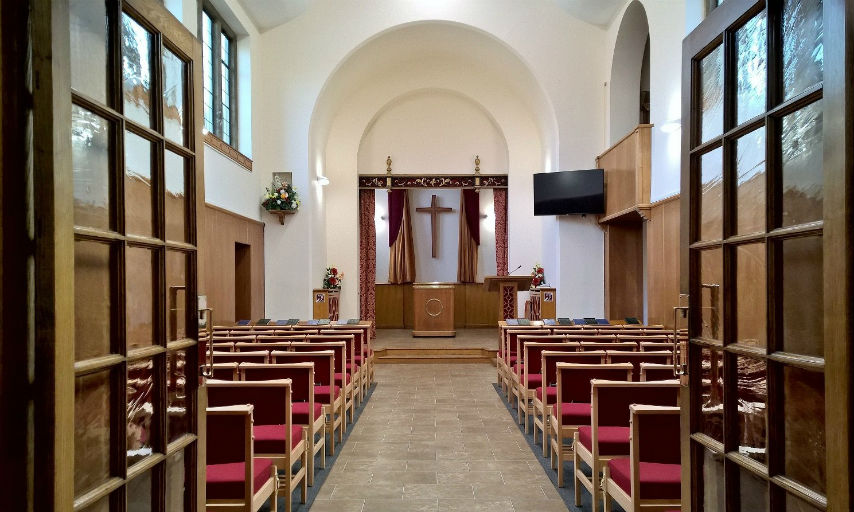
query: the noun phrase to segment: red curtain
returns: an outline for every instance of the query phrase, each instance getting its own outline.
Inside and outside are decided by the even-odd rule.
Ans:
[[[494,197],[495,230],[496,244],[496,274],[500,276],[508,274],[508,244],[507,221],[507,189],[499,188],[493,189]]]
[[[371,333],[375,335],[376,302],[375,297],[376,269],[376,233],[374,215],[375,217],[375,195],[373,189],[359,190],[359,258],[360,262],[359,271],[360,315],[361,320],[368,320],[372,322]]]
[[[458,253],[458,270],[457,281],[463,283],[476,283],[479,239],[479,195],[474,189],[462,189],[461,194]]]

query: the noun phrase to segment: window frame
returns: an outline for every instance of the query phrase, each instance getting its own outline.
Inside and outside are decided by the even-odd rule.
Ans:
[[[229,112],[230,140],[226,140],[223,136],[222,96],[221,47],[221,37],[213,37],[211,42],[213,103],[212,107],[213,117],[213,131],[208,133],[235,149],[238,147],[237,63],[236,53],[237,37],[236,32],[224,21],[223,17],[216,8],[209,1],[198,2],[198,38],[201,42],[204,50],[203,18],[206,14],[212,21],[212,35],[224,34],[230,42],[230,46],[228,58],[229,78]],[[203,108],[203,124],[205,124]],[[204,77],[204,68],[202,72]]]

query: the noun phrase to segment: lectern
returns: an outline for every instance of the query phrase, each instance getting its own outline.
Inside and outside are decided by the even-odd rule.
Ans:
[[[498,320],[502,321],[508,318],[515,318],[518,316],[517,297],[518,290],[529,290],[532,279],[531,275],[508,276],[486,276],[484,279],[484,284],[489,291],[499,291],[499,313]]]
[[[456,333],[454,329],[454,283],[413,283],[413,306],[414,328],[411,334],[415,337],[454,337]]]

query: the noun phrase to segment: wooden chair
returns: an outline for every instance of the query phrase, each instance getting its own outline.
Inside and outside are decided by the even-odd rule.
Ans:
[[[640,381],[652,381],[671,380],[675,378],[674,372],[674,368],[672,364],[643,363],[643,361],[640,365]]]
[[[209,407],[206,411],[206,500],[205,507],[206,511],[233,511],[256,512],[269,499],[271,512],[277,512],[278,484],[277,469],[271,459],[256,458],[254,454],[253,437],[253,406],[244,404],[227,407]]]
[[[256,381],[290,379],[292,394],[292,420],[294,424],[305,426],[308,444],[307,449],[310,455],[308,459],[308,485],[312,487],[314,478],[314,458],[319,453],[321,458],[320,467],[325,469],[326,465],[325,437],[326,433],[326,422],[322,404],[315,402],[314,397],[314,363],[270,364],[243,363],[239,370],[241,381]]]
[[[638,344],[633,342],[618,342],[614,341],[609,343],[593,342],[582,342],[578,345],[580,351],[594,350],[599,351],[599,350],[616,351],[638,351]]]
[[[352,327],[348,325],[340,327],[318,331],[320,336],[352,336],[353,340],[351,353],[348,359],[348,365],[352,371],[354,381],[357,385],[356,390],[357,406],[360,405],[363,398],[367,392],[369,371],[368,366],[368,358],[366,354],[367,347],[365,341],[368,331],[367,329],[346,329],[343,327]]]
[[[532,336],[547,336],[550,334],[548,329],[544,329],[532,326],[522,328],[508,329],[505,334],[505,343],[504,352],[505,356],[504,363],[504,381],[506,384],[506,396],[509,401],[511,396],[516,396],[516,388],[515,383],[518,379],[514,379],[515,367],[519,359],[517,351],[518,344],[517,339],[519,335]]]
[[[640,364],[645,363],[672,364],[672,353],[667,351],[645,352],[611,351],[607,351],[607,362],[612,363],[631,363],[634,367],[632,380],[636,382],[641,380],[640,375]]]
[[[590,333],[582,333],[567,335],[567,341],[571,341],[581,343],[612,343],[617,341],[615,335],[606,335],[602,336],[594,332]]]
[[[516,335],[516,340],[515,353],[517,357],[516,363],[511,367],[511,377],[512,395],[516,398],[517,409],[525,400],[525,394],[522,388],[523,382],[525,347],[527,343],[562,343],[566,340],[564,336],[556,336],[548,334]],[[522,419],[519,415],[516,420],[522,425]]]
[[[330,350],[324,351],[298,352],[288,352],[276,351],[271,353],[272,364],[289,364],[303,362],[309,362],[314,364],[315,377],[314,395],[315,401],[323,404],[326,421],[326,431],[330,437],[327,447],[329,456],[335,454],[335,430],[339,431],[339,442],[343,442],[345,424],[344,419],[344,401],[340,386],[335,385],[334,373],[335,367],[334,352]]]
[[[291,343],[287,341],[275,342],[259,342],[247,343],[235,343],[235,352],[248,352],[263,351],[270,352],[276,350],[288,350]]]
[[[349,348],[346,341],[319,341],[315,339],[311,342],[293,343],[290,349],[295,352],[309,352],[330,350],[334,352],[334,382],[336,386],[340,387],[343,392],[344,404],[344,420],[348,423],[352,423],[355,410],[354,407],[354,382],[351,373],[347,371],[348,354]],[[349,417],[347,414],[349,410]]]
[[[574,446],[565,444],[563,439],[572,439],[578,428],[590,424],[591,406],[590,382],[595,379],[607,379],[619,381],[627,381],[631,379],[632,366],[628,364],[586,364],[556,363],[557,391],[556,402],[552,407],[550,419],[550,439],[552,463],[557,469],[559,486],[564,487],[564,462],[571,460],[575,451]]]
[[[216,363],[235,362],[239,363],[246,362],[265,363],[269,362],[268,356],[268,352],[263,350],[259,351],[239,352],[213,352],[213,362]]]
[[[641,351],[658,351],[667,350],[672,352],[673,348],[672,336],[666,341],[662,342],[658,341],[653,342],[645,341],[639,343]]]
[[[255,422],[252,430],[255,458],[270,459],[285,474],[279,476],[279,488],[287,492],[286,512],[292,511],[291,495],[297,487],[301,487],[301,502],[305,503],[307,499],[307,479],[308,455],[303,427],[292,424],[291,380],[287,379],[280,380],[247,382],[230,382],[211,380],[207,381],[208,395],[208,403],[212,406],[228,406],[249,403],[253,404]],[[298,468],[294,471],[294,464],[300,463]]]
[[[236,362],[226,362],[222,363],[215,363],[212,365],[213,373],[212,378],[218,380],[235,381],[239,380],[238,363]]]
[[[525,424],[525,434],[529,432],[529,416],[534,407],[535,389],[542,387],[542,373],[541,369],[542,359],[542,353],[547,350],[564,352],[569,351],[577,353],[576,344],[556,340],[563,340],[563,337],[548,336],[541,339],[546,340],[553,340],[542,342],[527,342],[520,346],[523,354],[520,370],[521,371],[518,394],[517,407],[519,422]],[[534,441],[537,441],[537,432],[534,428]],[[525,338],[520,335],[519,339]]]
[[[234,343],[230,342],[225,342],[215,341],[211,343],[212,347],[212,351],[217,352],[234,352]]]
[[[605,364],[606,353],[602,351],[594,351],[580,352],[572,350],[573,344],[568,343],[565,350],[561,347],[557,350],[546,350],[541,353],[541,378],[542,386],[535,389],[533,401],[534,421],[534,439],[536,443],[538,427],[542,434],[542,454],[544,458],[547,454],[550,441],[550,433],[549,426],[551,406],[556,403],[557,391],[557,363],[592,364]]]
[[[326,330],[317,335],[307,336],[306,341],[310,343],[324,343],[330,341],[344,342],[348,346],[346,357],[345,367],[343,371],[349,375],[353,405],[357,408],[361,401],[363,386],[361,368],[359,364],[355,363],[356,357],[359,352],[357,348],[357,341],[361,336],[360,331],[346,331]],[[351,414],[351,422],[354,412],[354,410]]]
[[[581,491],[582,487],[592,494],[592,511],[598,511],[600,492],[599,486],[600,482],[599,475],[606,462],[617,457],[627,457],[629,453],[630,434],[629,423],[629,405],[634,404],[669,406],[678,406],[680,386],[679,381],[640,382],[616,382],[594,379],[591,383],[591,414],[589,423],[578,428],[574,434],[573,473],[575,488],[574,497],[576,506],[581,506]],[[587,476],[581,466],[581,461],[591,469],[591,477]]]
[[[627,512],[639,512],[643,510],[659,511],[679,509],[681,502],[681,476],[680,409],[676,407],[667,407],[633,404],[630,408],[630,441],[629,458],[610,459],[603,469],[603,498],[604,510],[611,511],[611,498]]]

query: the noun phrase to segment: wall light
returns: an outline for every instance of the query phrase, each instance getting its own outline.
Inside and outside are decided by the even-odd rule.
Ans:
[[[665,122],[661,125],[660,130],[665,133],[673,133],[679,131],[681,128],[681,119],[674,119]]]
[[[326,186],[330,184],[330,181],[328,177],[324,176],[321,175],[316,178],[317,183],[321,186]]]

